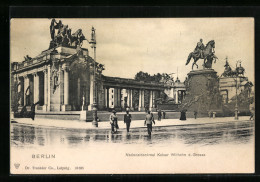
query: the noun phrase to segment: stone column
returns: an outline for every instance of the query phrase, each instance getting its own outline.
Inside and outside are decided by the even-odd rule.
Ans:
[[[145,90],[142,90],[142,108],[144,111],[144,96]]]
[[[26,97],[26,91],[29,85],[29,80],[28,75],[25,75],[24,78],[24,105],[25,107],[27,102],[26,101],[27,98]]]
[[[121,104],[121,90],[122,89],[118,88],[118,96],[117,99],[119,108],[120,107],[122,107]]]
[[[130,94],[130,89],[127,89],[127,106],[130,107],[130,96],[131,92]]]
[[[60,64],[59,71],[60,69],[59,74],[59,84],[60,82],[59,88],[60,96],[60,100],[61,108],[63,104],[64,106],[64,69],[63,71],[61,66]],[[62,108],[61,109],[62,111]]]
[[[152,91],[152,107],[155,108],[155,91]]]
[[[152,111],[153,107],[153,92],[154,91],[150,90],[150,95],[149,106],[149,110]]]
[[[19,85],[17,89],[18,93],[20,93],[19,104],[21,106],[23,106],[24,102],[24,98],[23,100],[24,96],[23,98],[24,93],[23,95],[24,91],[24,90],[22,86],[24,85],[24,82],[21,81],[21,79],[18,79],[18,85]]]
[[[118,89],[116,88],[114,88],[114,96],[113,94],[114,100],[114,108],[118,106]]]
[[[176,90],[176,104],[178,104],[178,90]]]
[[[92,110],[93,105],[94,93],[93,86],[94,88],[94,78],[93,74],[90,74],[90,94],[89,92],[90,95],[89,100],[90,102],[89,103],[88,110]]]
[[[50,76],[51,76],[50,72],[51,70],[51,66],[49,65],[48,64],[47,69],[48,74],[47,85],[48,90],[47,93],[48,100],[47,103],[47,111],[48,111],[52,110],[50,109],[51,107],[51,83],[50,78],[51,80]]]
[[[104,94],[105,104],[105,108],[108,108],[108,93],[107,95],[108,90],[105,86],[104,90]]]
[[[66,66],[64,69],[64,105],[62,105],[62,111],[72,110],[71,109],[71,108],[69,104],[69,74],[68,69]]]
[[[131,88],[130,93],[130,109],[133,110],[134,110],[132,100],[133,90]]]
[[[44,76],[44,104],[43,111],[47,111],[48,99],[48,74],[47,70],[43,70]]]
[[[139,105],[138,110],[140,111],[144,111],[144,90],[141,90],[140,88],[139,93]]]
[[[109,105],[110,101],[110,91],[109,93],[110,88],[108,86],[107,91],[107,108],[109,108],[109,107],[110,103]]]
[[[33,75],[34,81],[33,79],[34,85],[34,103],[38,102],[39,100],[39,75],[36,73],[34,74]]]

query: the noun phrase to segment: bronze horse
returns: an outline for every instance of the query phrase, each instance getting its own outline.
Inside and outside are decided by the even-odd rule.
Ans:
[[[83,34],[81,29],[78,29],[75,33],[71,34],[71,30],[69,30],[68,35],[69,41],[70,39],[69,44],[70,46],[74,46],[76,47],[77,45],[82,46],[83,40],[86,40],[85,36]]]
[[[188,65],[192,57],[194,61],[192,65],[192,69],[193,71],[193,66],[196,65],[198,69],[198,65],[195,63],[200,59],[204,59],[204,65],[202,65],[206,68],[211,68],[212,64],[211,64],[213,59],[215,59],[215,63],[217,58],[214,54],[215,52],[214,50],[215,46],[215,42],[216,41],[212,40],[210,41],[206,44],[204,51],[203,49],[202,52],[202,56],[198,51],[197,53],[191,52],[188,57],[186,64],[187,65]],[[207,59],[207,63],[206,61]]]

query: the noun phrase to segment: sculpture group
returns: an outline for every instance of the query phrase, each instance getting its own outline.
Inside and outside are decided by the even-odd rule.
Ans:
[[[71,34],[71,30],[72,29],[68,28],[68,25],[64,25],[60,19],[58,23],[57,23],[55,19],[52,19],[50,27],[51,40],[50,47],[48,48],[52,48],[61,45],[61,46],[72,47],[82,46],[83,40],[86,40],[85,36],[83,34],[81,29],[78,29],[75,33]],[[56,32],[57,30],[57,34]]]
[[[200,39],[200,42],[198,42],[196,47],[194,51],[190,53],[187,60],[186,65],[188,65],[192,57],[194,61],[192,66],[192,70],[193,70],[193,66],[196,65],[198,69],[198,65],[195,63],[200,59],[204,59],[204,62],[203,67],[206,68],[212,68],[212,63],[215,58],[215,63],[217,58],[214,51],[215,45],[215,41],[213,40],[209,41],[206,45],[207,46],[204,46],[203,41],[204,40]]]
[[[226,77],[231,77],[244,76],[244,73],[245,69],[241,66],[241,62],[239,67],[238,68],[237,66],[235,70],[232,70],[227,60],[226,63],[224,67],[225,67],[225,69],[221,76]]]

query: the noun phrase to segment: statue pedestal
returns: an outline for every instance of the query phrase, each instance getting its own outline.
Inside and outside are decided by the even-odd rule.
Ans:
[[[180,107],[182,109],[186,109],[191,112],[196,111],[199,113],[208,113],[208,111],[213,110],[211,111],[219,110],[221,107],[221,98],[219,92],[219,84],[218,80],[217,73],[215,70],[211,69],[205,69],[201,70],[198,70],[189,72],[188,74],[188,78],[185,84],[186,84],[186,94],[184,99]]]

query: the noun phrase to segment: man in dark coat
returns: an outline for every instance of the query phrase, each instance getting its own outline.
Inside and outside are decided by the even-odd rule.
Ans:
[[[127,132],[129,132],[131,120],[131,114],[129,114],[129,110],[127,108],[126,113],[124,116],[124,122],[126,125]]]
[[[196,120],[197,117],[197,113],[198,115],[197,111],[194,111],[194,117]]]
[[[167,118],[166,117],[166,113],[167,112],[163,111],[163,119]]]
[[[161,118],[162,114],[160,109],[158,112],[158,121],[161,121]]]

